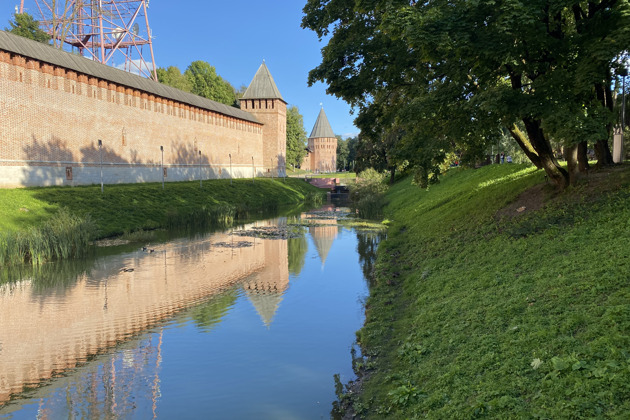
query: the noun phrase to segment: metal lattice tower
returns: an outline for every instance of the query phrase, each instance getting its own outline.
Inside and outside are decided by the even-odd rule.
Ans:
[[[36,9],[35,17],[39,19],[41,28],[52,36],[53,45],[63,48],[70,48],[91,59],[157,80],[151,33],[147,12],[150,0],[34,0]],[[150,60],[144,57],[150,54]]]

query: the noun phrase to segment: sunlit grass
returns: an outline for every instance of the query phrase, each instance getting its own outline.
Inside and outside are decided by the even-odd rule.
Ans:
[[[533,167],[528,167],[519,171],[508,174],[499,178],[494,178],[480,183],[477,188],[479,189],[487,187],[491,185],[495,185],[506,182],[510,182],[520,178],[525,177],[537,171],[537,168]]]
[[[31,226],[37,226],[50,218],[62,207],[79,216],[90,215],[99,228],[98,237],[107,237],[141,230],[148,230],[180,224],[190,224],[192,219],[200,220],[200,213],[210,214],[217,219],[222,218],[217,213],[224,214],[228,218],[251,211],[304,202],[307,196],[321,191],[298,179],[256,179],[253,184],[251,180],[205,180],[201,189],[197,182],[181,182],[167,183],[164,190],[160,183],[115,185],[106,185],[103,194],[98,186],[30,188],[22,189],[0,190],[0,222],[4,231],[23,230]],[[232,208],[229,212],[221,210],[228,207]]]
[[[252,214],[267,211],[277,211],[281,206],[294,205],[306,202],[317,203],[325,193],[300,179],[284,179],[228,180],[217,180],[205,181],[202,188],[195,182],[168,183],[163,190],[161,183],[118,185],[107,185],[102,194],[99,186],[34,188],[0,190],[0,266],[19,263],[23,261],[38,263],[81,255],[88,242],[96,238],[104,238],[125,234],[131,241],[150,236],[149,231],[159,228],[202,229],[213,226],[226,226],[238,219],[250,218]],[[78,246],[77,237],[82,241]]]
[[[624,418],[630,413],[630,352],[630,290],[628,286],[630,233],[630,169],[616,172],[601,182],[607,192],[598,194],[588,189],[589,181],[558,196],[540,210],[511,219],[496,218],[496,213],[530,187],[543,182],[543,173],[521,165],[494,165],[477,170],[452,170],[440,183],[422,191],[405,179],[390,189],[387,213],[390,224],[387,240],[379,247],[375,281],[366,307],[367,323],[357,336],[368,358],[363,365],[377,368],[363,384],[363,392],[354,402],[360,418],[574,418]]]

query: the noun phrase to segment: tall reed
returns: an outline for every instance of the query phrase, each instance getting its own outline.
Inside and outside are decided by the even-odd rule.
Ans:
[[[171,210],[167,212],[167,227],[173,229],[201,229],[211,227],[225,227],[230,225],[237,217],[237,207],[225,203],[220,205],[211,207],[203,206],[199,208],[183,214],[176,210]]]
[[[97,229],[96,225],[89,216],[82,217],[71,214],[66,208],[61,208],[52,218],[39,227],[21,231],[4,233],[0,233],[0,266],[4,266],[25,263],[30,263],[34,265],[39,265],[48,261],[73,258],[85,255],[90,248],[90,243],[96,235]]]
[[[168,229],[184,229],[193,230],[209,228],[223,228],[231,226],[235,221],[244,220],[250,217],[253,213],[272,212],[276,212],[279,207],[278,201],[272,198],[267,199],[263,198],[260,207],[253,208],[246,203],[240,202],[235,205],[227,204],[220,204],[213,206],[201,206],[200,208],[184,213],[177,209],[168,210],[166,215],[167,220],[166,225]]]

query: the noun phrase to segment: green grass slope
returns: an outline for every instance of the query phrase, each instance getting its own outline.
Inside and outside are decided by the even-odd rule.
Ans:
[[[405,180],[390,188],[388,211],[391,224],[387,239],[379,248],[373,288],[366,304],[366,325],[356,334],[366,357],[359,364],[365,372],[359,397],[347,395],[342,399],[352,399],[359,418],[552,418],[630,418],[630,171],[627,167],[590,175],[589,180],[560,195],[542,183],[543,174],[521,165],[494,165],[477,170],[455,170],[443,177],[442,182],[425,191]]]
[[[204,181],[202,189],[198,182],[181,182],[167,183],[163,190],[161,183],[114,185],[106,185],[102,195],[99,186],[33,188],[0,190],[0,232],[20,231],[39,226],[53,216],[61,207],[65,207],[73,214],[84,216],[89,214],[98,227],[98,237],[107,237],[137,230],[164,227],[174,221],[183,220],[203,208],[209,210],[230,206],[239,211],[254,211],[277,208],[281,206],[302,203],[309,194],[319,194],[320,190],[299,179],[275,179],[237,180],[212,180]]]

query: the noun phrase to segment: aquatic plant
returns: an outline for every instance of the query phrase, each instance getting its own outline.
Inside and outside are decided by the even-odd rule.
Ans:
[[[210,227],[222,227],[229,226],[236,218],[238,212],[237,207],[229,204],[219,204],[211,207],[203,205],[199,208],[191,210],[185,213],[177,209],[171,209],[167,211],[167,220],[166,224],[169,229],[202,229]]]
[[[25,262],[37,265],[53,260],[73,258],[85,255],[90,248],[90,243],[96,235],[97,231],[96,225],[88,214],[82,217],[72,214],[66,208],[61,208],[47,221],[39,227],[32,227],[24,231],[7,232],[0,234],[0,266],[20,264]]]

